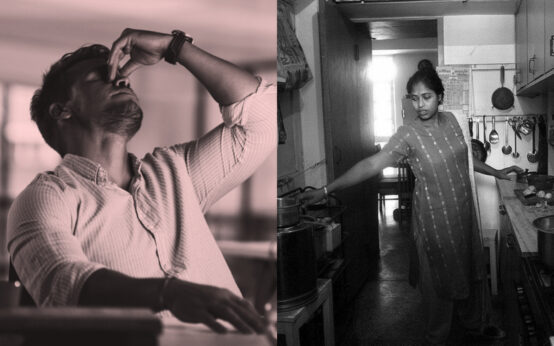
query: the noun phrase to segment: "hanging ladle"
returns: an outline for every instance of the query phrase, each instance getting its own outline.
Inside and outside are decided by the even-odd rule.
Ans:
[[[517,134],[517,129],[514,125],[513,127],[514,133],[514,152],[512,154],[513,158],[519,158],[520,154],[517,151],[517,138],[518,132]]]
[[[512,149],[508,142],[509,138],[509,122],[507,118],[506,120],[505,139],[505,144],[502,148],[502,150],[503,154],[508,155],[512,152]]]
[[[492,116],[492,123],[493,129],[489,135],[489,139],[490,143],[495,144],[499,142],[499,135],[495,128],[495,116]]]
[[[532,137],[533,135],[532,142],[532,152],[528,153],[527,156],[528,161],[532,163],[536,163],[538,160],[538,156],[536,152],[535,141],[535,135],[536,119],[533,119],[532,126]]]
[[[483,138],[485,150],[490,153],[491,148],[490,144],[487,140],[486,127],[486,116],[483,116],[483,128],[484,132],[483,137],[485,138]]]

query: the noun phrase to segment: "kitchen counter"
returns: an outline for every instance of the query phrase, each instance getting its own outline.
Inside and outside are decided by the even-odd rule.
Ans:
[[[511,180],[502,180],[496,179],[496,183],[500,194],[500,203],[504,205],[507,213],[508,219],[511,224],[523,256],[533,256],[537,255],[537,232],[532,223],[537,218],[550,215],[554,215],[554,206],[539,207],[539,209],[533,205],[529,206],[525,206],[517,197],[514,192],[515,189],[525,189],[527,184],[515,182],[516,178],[514,175]]]

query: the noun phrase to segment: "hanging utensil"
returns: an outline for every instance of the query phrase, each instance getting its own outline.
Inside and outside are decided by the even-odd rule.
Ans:
[[[473,138],[473,119],[471,116],[468,121],[469,122],[468,126],[469,124],[469,129],[470,137]]]
[[[509,128],[509,122],[506,118],[505,138],[505,144],[502,148],[502,150],[503,154],[508,155],[512,152],[512,149],[508,142]]]
[[[529,162],[534,163],[536,163],[538,160],[538,156],[536,152],[535,141],[535,134],[536,120],[537,119],[533,118],[532,127],[532,137],[533,135],[532,142],[532,152],[527,154],[527,158]]]
[[[484,131],[483,136],[484,147],[486,151],[490,153],[491,148],[490,144],[487,140],[486,125],[486,117],[487,116],[483,115],[483,127]]]
[[[471,141],[472,147],[472,154],[474,158],[481,161],[481,162],[485,162],[487,158],[487,152],[485,149],[484,145],[479,139],[479,125],[480,124],[476,123],[476,139],[472,139]]]
[[[518,130],[518,123],[519,119],[516,117],[514,117],[510,119],[509,118],[508,122],[519,139],[521,140],[522,138]]]
[[[500,73],[501,87],[496,89],[493,93],[491,100],[494,108],[501,110],[506,110],[514,106],[514,96],[511,90],[505,87],[504,88],[505,70],[504,66],[501,66]]]
[[[531,133],[534,125],[533,124],[529,119],[521,119],[521,121],[518,126],[518,132],[524,135],[527,135]]]
[[[513,125],[514,133],[514,152],[512,154],[513,158],[518,159],[520,155],[517,151],[517,135],[519,135],[515,126],[515,124]]]
[[[489,141],[490,143],[495,144],[499,142],[499,135],[495,128],[495,116],[492,116],[492,123],[493,129],[489,135]]]

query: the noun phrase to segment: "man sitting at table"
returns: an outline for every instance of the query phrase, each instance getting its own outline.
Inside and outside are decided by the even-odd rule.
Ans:
[[[44,76],[42,88],[32,98],[31,114],[46,142],[63,157],[61,164],[52,171],[39,174],[13,203],[8,216],[8,247],[13,265],[25,287],[39,306],[81,305],[149,307],[155,311],[167,310],[184,322],[203,323],[219,333],[227,330],[217,319],[228,321],[241,332],[263,332],[264,322],[249,302],[242,298],[230,271],[207,225],[204,214],[213,203],[252,174],[276,146],[275,88],[239,68],[196,47],[190,37],[179,31],[167,34],[126,28],[110,49],[100,45],[84,47],[63,56]],[[196,141],[156,149],[141,160],[127,152],[127,143],[140,128],[142,116],[137,97],[130,88],[127,77],[140,66],[156,64],[162,58],[171,63],[179,62],[199,80],[221,106],[224,123]],[[122,64],[126,55],[131,58]]]

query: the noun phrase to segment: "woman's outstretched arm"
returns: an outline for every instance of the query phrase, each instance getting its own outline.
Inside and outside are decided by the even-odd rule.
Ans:
[[[396,160],[394,155],[389,152],[380,151],[380,152],[361,160],[346,172],[331,183],[325,187],[315,190],[307,191],[299,195],[300,201],[308,205],[316,203],[324,199],[327,193],[342,190],[360,183],[376,175],[385,168],[393,165]]]

